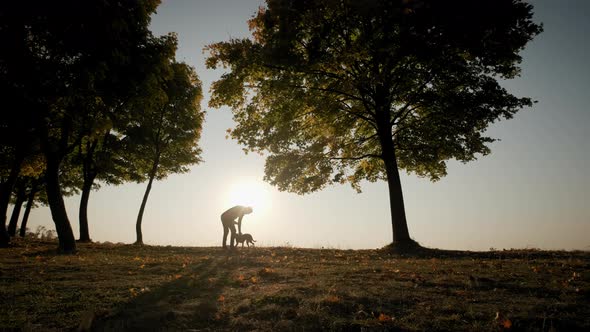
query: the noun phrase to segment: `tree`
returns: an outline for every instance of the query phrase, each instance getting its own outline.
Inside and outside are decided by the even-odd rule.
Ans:
[[[147,101],[152,96],[145,96],[144,88],[156,81],[166,79],[162,76],[170,74],[160,68],[168,66],[170,61],[174,58],[177,45],[176,34],[172,33],[164,36],[148,38],[141,53],[136,56],[133,65],[141,75],[129,76],[120,79],[121,83],[117,91],[130,91],[126,94],[117,93],[109,98],[103,98],[99,104],[91,101],[83,123],[83,132],[87,134],[78,145],[71,159],[73,163],[79,166],[83,181],[81,188],[81,195],[79,211],[80,235],[80,242],[90,242],[87,209],[91,190],[100,187],[94,180],[99,180],[104,183],[117,185],[127,181],[138,180],[134,163],[129,157],[123,134],[129,123],[136,123],[142,121],[143,111],[130,105],[140,100]]]
[[[81,140],[69,159],[76,169],[76,175],[81,174],[82,179],[80,189],[81,192],[79,210],[79,230],[80,234],[79,239],[80,242],[91,242],[87,212],[91,189],[96,189],[101,187],[94,181],[98,179],[107,184],[112,184],[117,185],[122,183],[127,179],[123,167],[122,157],[124,152],[121,135],[116,134],[116,130],[113,126],[113,118],[118,118],[117,113],[122,111],[122,106],[126,103],[122,103],[120,108],[116,113],[111,109],[107,112],[89,112],[89,122],[91,125],[90,134],[86,136]]]
[[[9,244],[10,240],[10,236],[7,230],[6,225],[6,216],[8,207],[10,200],[11,194],[15,183],[18,176],[18,171],[20,166],[20,162],[15,158],[10,164],[8,171],[5,171],[4,165],[2,165],[2,174],[0,174],[0,214],[2,218],[0,225],[0,247],[5,247]],[[1,164],[6,164],[4,162]]]
[[[10,11],[5,9],[6,3],[1,3],[0,8],[0,43],[5,46],[0,55],[0,97],[3,101],[3,111],[0,120],[0,216],[2,220],[0,224],[0,248],[8,245],[10,238],[6,228],[6,215],[12,191],[19,175],[21,164],[27,156],[38,149],[33,133],[34,124],[32,120],[31,101],[23,90],[28,79],[33,79],[30,74],[31,68],[22,63],[23,46],[17,42],[25,37],[18,24],[11,24],[19,19],[10,16]]]
[[[186,166],[199,163],[201,150],[198,146],[204,115],[200,110],[200,103],[202,96],[201,84],[194,70],[189,66],[183,63],[166,63],[154,75],[144,90],[144,98],[139,98],[134,106],[139,114],[135,122],[131,122],[126,131],[126,139],[130,153],[129,157],[137,171],[136,178],[148,181],[136,222],[136,244],[143,245],[143,239],[141,227],[144,212],[154,179],[160,180],[173,173],[184,173],[189,170]]]
[[[110,171],[114,172],[116,159],[113,155],[113,148],[117,145],[118,138],[112,134],[110,128],[105,131],[100,131],[97,136],[90,136],[82,140],[74,153],[77,157],[77,161],[81,164],[80,171],[82,175],[83,182],[81,188],[81,193],[79,209],[79,230],[80,234],[79,239],[80,242],[91,242],[88,220],[87,209],[91,190],[95,187],[99,187],[94,183],[99,175],[109,183],[120,184],[120,179],[115,177],[108,177]],[[113,178],[116,180],[107,181]]]
[[[38,153],[36,154],[32,154],[23,159],[19,168],[19,176],[16,182],[15,181],[13,208],[12,214],[8,226],[8,232],[11,237],[15,237],[18,220],[23,203],[30,197],[30,193],[35,191],[39,181],[38,178],[42,177],[45,167],[45,162],[43,156]],[[26,216],[28,219],[28,214],[25,210]]]
[[[465,163],[491,152],[487,144],[495,140],[484,135],[488,125],[502,118],[509,119],[520,109],[533,103],[530,99],[515,97],[499,85],[498,80],[514,78],[519,74],[520,52],[529,41],[543,29],[532,21],[532,6],[519,0],[453,1],[418,0],[384,0],[360,1],[348,0],[308,1],[267,0],[267,6],[249,21],[253,39],[233,39],[208,46],[207,68],[229,67],[229,71],[213,84],[210,107],[231,106],[236,124],[230,135],[251,150],[268,153],[265,166],[265,179],[280,189],[302,194],[319,190],[330,184],[347,182],[360,191],[360,180],[384,180],[388,183],[394,245],[416,245],[410,237],[405,214],[399,168],[436,181],[446,174],[446,161],[453,158]]]
[[[27,202],[21,223],[20,229],[19,233],[20,237],[24,238],[26,234],[27,225],[30,212],[33,207],[35,203],[35,198],[37,194],[40,190],[40,179],[33,179],[27,195]]]
[[[14,205],[11,217],[7,228],[8,234],[12,237],[16,236],[16,231],[18,219],[20,215],[21,208],[27,197],[26,192],[26,184],[24,179],[20,179],[16,181],[15,189],[15,193],[14,191],[15,196]]]
[[[0,227],[0,247],[6,247],[10,240],[10,236],[14,236],[16,224],[23,198],[22,186],[16,186],[16,192],[15,207],[12,214],[8,229],[6,227],[6,215],[12,192],[18,182],[19,175],[29,176],[34,173],[38,173],[43,171],[42,165],[34,162],[36,158],[33,153],[39,148],[35,146],[28,126],[30,123],[27,117],[30,113],[23,112],[13,118],[9,116],[3,117],[0,121],[1,132],[0,138],[0,214],[3,218]],[[10,98],[4,98],[9,102]]]
[[[10,241],[10,235],[6,226],[6,219],[8,207],[13,189],[17,181],[20,169],[20,165],[23,159],[21,156],[20,152],[16,151],[15,147],[13,146],[4,145],[6,141],[0,138],[0,208],[0,215],[2,219],[0,223],[0,247],[6,247]],[[0,127],[4,127],[1,124]]]
[[[86,112],[93,101],[111,106],[130,92],[129,79],[143,76],[135,61],[146,49],[147,40],[151,37],[148,27],[151,15],[159,4],[159,0],[137,1],[80,1],[69,0],[56,3],[37,1],[23,3],[11,2],[3,3],[0,12],[2,16],[2,44],[7,45],[8,55],[2,55],[2,75],[11,78],[9,85],[22,108],[31,115],[32,127],[46,161],[45,181],[47,197],[59,240],[59,249],[67,254],[76,250],[75,241],[63,200],[59,178],[60,167],[65,157],[90,133],[83,131]],[[14,107],[10,116],[24,111]]]

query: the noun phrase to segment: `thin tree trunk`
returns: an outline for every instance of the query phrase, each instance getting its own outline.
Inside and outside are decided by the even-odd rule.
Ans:
[[[141,227],[143,215],[149,194],[150,193],[153,181],[156,175],[159,164],[160,155],[159,150],[156,150],[156,156],[149,175],[149,179],[148,183],[142,202],[138,215],[136,226],[136,233],[137,239],[135,244],[139,245],[143,245],[143,240]]]
[[[138,215],[136,225],[136,236],[137,238],[135,244],[139,245],[143,245],[142,229],[141,228],[143,215],[148,198],[152,185],[155,174],[151,175],[141,204],[141,206]]]
[[[81,200],[79,210],[80,242],[91,242],[89,231],[89,227],[87,211],[89,198],[93,183],[96,177],[96,171],[93,160],[95,150],[97,146],[98,142],[95,140],[91,142],[86,142],[86,154],[83,158],[83,178],[84,182],[82,188]],[[83,151],[81,147],[79,151]]]
[[[29,215],[33,204],[37,188],[36,181],[36,179],[33,183],[28,196],[28,199],[24,214],[22,219],[21,224],[19,235],[24,238],[26,234],[26,227],[28,220]]]
[[[79,242],[91,242],[89,231],[87,211],[89,198],[92,187],[93,182],[95,178],[95,174],[84,178],[84,183],[82,189],[79,213],[80,235]]]
[[[10,241],[10,237],[7,231],[6,226],[6,217],[11,194],[15,183],[20,172],[20,161],[16,159],[6,181],[0,184],[0,214],[2,217],[2,221],[0,225],[0,247],[6,247]]]
[[[16,198],[14,206],[8,227],[8,232],[9,236],[13,237],[16,235],[16,231],[18,220],[20,213],[22,205],[26,198],[25,189],[25,185],[20,180],[17,188]]]
[[[377,116],[381,118],[377,122],[379,139],[382,150],[382,155],[386,171],[389,195],[390,209],[392,222],[393,240],[394,244],[414,243],[409,234],[406,217],[401,183],[398,168],[395,152],[395,148],[391,133],[391,128],[388,111],[377,112]]]
[[[59,167],[61,160],[60,158],[54,155],[46,155],[47,162],[46,177],[46,189],[47,197],[53,220],[55,224],[57,233],[59,240],[59,251],[65,253],[74,253],[76,250],[76,244],[74,235],[68,217],[60,187],[59,180]]]

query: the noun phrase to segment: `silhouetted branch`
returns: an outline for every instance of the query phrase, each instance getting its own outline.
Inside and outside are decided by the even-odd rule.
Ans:
[[[337,101],[346,107],[342,109],[342,110],[348,114],[352,115],[365,121],[370,124],[373,128],[377,129],[377,127],[375,121],[371,118],[354,111],[350,105],[348,105],[343,101],[339,100]],[[371,114],[373,113],[368,113]]]
[[[393,117],[391,120],[391,125],[392,127],[398,123],[404,120],[407,116],[410,113],[417,108],[417,106],[413,108],[409,109],[407,108],[409,107],[417,102],[415,99],[411,98],[398,112],[395,112]],[[424,91],[424,88],[430,83],[431,83],[434,78],[434,74],[431,73],[428,79],[423,82],[418,88],[417,91],[412,95],[415,97]]]
[[[334,160],[359,160],[367,158],[377,158],[382,159],[382,155],[372,154],[365,154],[361,156],[351,157],[330,157],[327,159]]]
[[[343,144],[343,148],[344,147],[354,144],[361,145],[372,139],[373,139],[379,135],[376,133],[367,137],[363,137],[357,140],[354,140],[350,142],[346,143]]]

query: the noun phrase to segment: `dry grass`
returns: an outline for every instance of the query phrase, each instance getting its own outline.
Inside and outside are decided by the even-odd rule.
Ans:
[[[0,259],[0,327],[39,331],[88,329],[95,330],[249,330],[272,331],[360,330],[492,331],[511,330],[554,331],[590,330],[590,252],[502,251],[479,253],[426,250],[412,255],[394,254],[387,250],[330,250],[287,248],[247,248],[230,251],[214,248],[166,247],[96,244],[80,244],[78,255],[62,256],[54,254],[55,242],[17,241],[12,248],[2,249]]]

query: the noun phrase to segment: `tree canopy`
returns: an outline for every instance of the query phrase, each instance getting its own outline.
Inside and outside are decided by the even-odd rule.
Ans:
[[[267,0],[267,4],[249,22],[253,37],[209,44],[208,68],[224,67],[229,69],[212,87],[211,107],[230,106],[237,124],[231,132],[231,136],[254,151],[266,152],[265,179],[280,189],[302,194],[319,190],[332,183],[349,183],[359,191],[361,180],[388,182],[394,243],[410,242],[398,168],[436,181],[446,174],[446,162],[452,158],[466,163],[490,152],[488,144],[495,140],[485,135],[488,125],[500,119],[509,119],[519,110],[532,104],[531,99],[514,96],[499,84],[499,80],[519,76],[520,50],[543,29],[532,21],[532,6],[520,0],[450,1],[422,0],[374,0],[361,2],[352,0]]]

